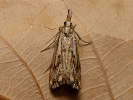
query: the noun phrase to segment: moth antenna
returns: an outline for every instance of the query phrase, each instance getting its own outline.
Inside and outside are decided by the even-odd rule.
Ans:
[[[72,16],[72,12],[71,9],[68,9],[68,13],[66,21],[71,21]]]

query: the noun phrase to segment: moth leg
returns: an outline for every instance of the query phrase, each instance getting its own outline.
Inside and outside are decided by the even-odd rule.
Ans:
[[[53,38],[56,38],[59,33],[58,33],[54,35],[50,40],[46,42],[46,44],[50,42]]]
[[[44,73],[45,74],[51,67],[52,66],[48,67]]]
[[[53,38],[49,40],[46,44],[52,40],[54,38],[55,38],[53,42],[49,44],[46,48],[40,51],[41,52],[45,51],[45,50],[49,49],[50,46],[55,43],[55,41],[59,33],[57,33]]]
[[[62,27],[59,27],[59,31],[56,35],[52,37],[53,38],[49,40],[46,44],[52,40],[54,38],[55,38],[53,42],[44,49],[39,52],[42,52],[46,50],[49,49],[50,46],[54,43],[55,43],[55,41],[57,37],[61,32],[62,31]]]
[[[50,43],[50,45],[49,45],[44,49],[39,52],[42,52],[46,50],[50,48],[49,47],[56,41],[52,41],[54,42]]]
[[[76,31],[74,31],[78,37],[79,39],[80,40],[85,43],[90,44],[91,42],[84,41],[79,35]]]

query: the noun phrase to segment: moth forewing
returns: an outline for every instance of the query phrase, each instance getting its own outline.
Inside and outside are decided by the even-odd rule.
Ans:
[[[55,40],[54,41],[55,45],[56,45],[53,56],[52,61],[50,68],[49,79],[50,88],[53,89],[54,89],[60,86],[61,85],[66,84],[71,86],[75,89],[80,89],[81,79],[81,70],[79,57],[77,43],[77,37],[82,41],[89,44],[91,42],[87,42],[83,40],[82,39],[76,32],[74,29],[76,25],[74,27],[71,22],[72,12],[71,10],[68,10],[68,13],[66,21],[64,22],[64,26],[59,28],[59,31],[57,36]],[[43,51],[47,49],[42,50]]]

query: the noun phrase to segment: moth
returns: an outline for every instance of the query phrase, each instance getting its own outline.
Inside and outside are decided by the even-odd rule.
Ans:
[[[73,26],[71,22],[72,14],[72,12],[69,8],[67,18],[65,22],[63,27],[59,27],[59,32],[51,39],[54,39],[52,43],[47,47],[43,50],[40,52],[42,52],[46,50],[52,45],[54,44],[57,47],[55,47],[53,56],[51,64],[49,68],[50,69],[49,78],[49,85],[51,89],[54,89],[64,84],[65,84],[69,85],[75,89],[80,89],[81,81],[81,67],[79,57],[78,49],[77,45],[77,41],[80,40],[88,44],[92,43],[91,42],[87,42],[82,39],[74,29],[76,25]]]

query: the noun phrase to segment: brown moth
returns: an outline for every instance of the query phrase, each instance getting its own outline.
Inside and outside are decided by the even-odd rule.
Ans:
[[[52,62],[49,68],[50,68],[49,79],[50,88],[53,89],[54,89],[64,84],[70,85],[71,86],[75,89],[80,89],[81,79],[81,69],[79,57],[77,45],[77,38],[82,41],[88,44],[92,43],[91,42],[87,42],[83,40],[82,39],[74,29],[76,25],[73,26],[71,22],[72,12],[69,8],[67,18],[65,22],[64,21],[64,26],[59,28],[59,32],[51,39],[55,38],[54,40],[48,47],[41,51],[41,52],[46,50],[53,44],[57,45],[54,51]]]

